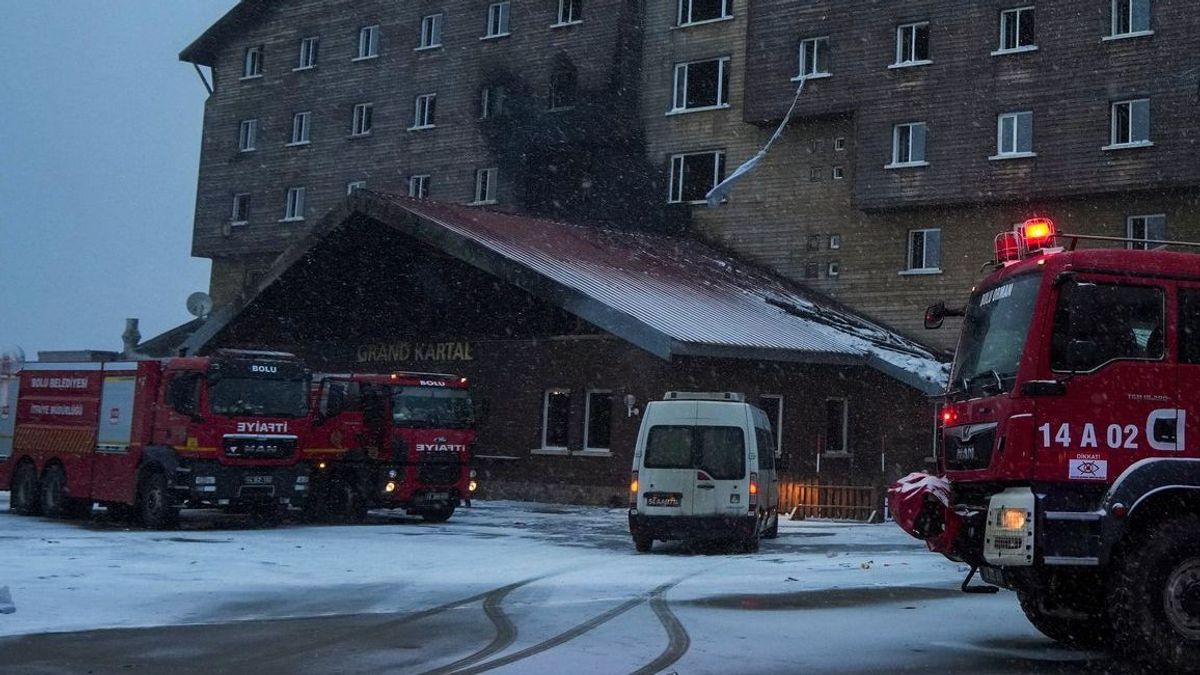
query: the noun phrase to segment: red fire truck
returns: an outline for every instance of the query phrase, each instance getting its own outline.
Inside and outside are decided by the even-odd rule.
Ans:
[[[947,557],[971,565],[963,590],[996,590],[968,584],[978,569],[986,582],[1015,591],[1032,625],[1056,640],[1081,645],[1112,645],[1173,669],[1200,665],[1200,255],[1161,249],[1195,244],[1059,234],[1050,220],[1037,217],[996,238],[994,269],[973,291],[964,309],[953,311],[940,302],[926,312],[926,327],[936,328],[948,314],[965,317],[940,421],[940,478],[914,474],[894,485],[889,496],[897,523]]]
[[[302,504],[307,488],[307,467],[298,460],[298,443],[307,433],[309,376],[303,364],[289,353],[222,350],[211,356],[134,361],[46,362],[25,364],[0,410],[0,490],[11,489],[11,509],[20,514],[59,517],[86,515],[97,502],[119,511],[134,513],[150,528],[167,528],[176,524],[180,508],[219,508],[272,517],[293,503]]]
[[[450,518],[461,501],[468,501],[476,487],[475,472],[470,465],[476,435],[473,408],[466,378],[443,374],[415,373],[318,375],[314,385],[315,404],[311,440],[304,454],[312,470],[310,515],[361,519],[369,508],[402,508],[429,521],[441,522]]]

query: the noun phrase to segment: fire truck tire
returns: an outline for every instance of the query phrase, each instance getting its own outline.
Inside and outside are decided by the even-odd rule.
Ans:
[[[68,504],[69,500],[66,490],[66,473],[61,465],[53,464],[44,470],[41,478],[40,501],[40,507],[43,515],[50,518],[62,518],[67,516],[70,509]]]
[[[1031,624],[1044,635],[1064,645],[1087,649],[1096,649],[1103,648],[1107,642],[1108,635],[1107,624],[1104,616],[1074,618],[1057,616],[1043,610],[1035,592],[1018,591],[1017,595],[1021,609]]]
[[[339,478],[332,481],[329,486],[326,496],[326,508],[330,516],[343,522],[359,523],[365,520],[368,512],[366,501],[359,491],[351,481]]]
[[[1113,569],[1109,600],[1115,635],[1128,637],[1128,644],[1120,645],[1171,672],[1191,671],[1200,661],[1200,516],[1188,515],[1168,520],[1148,529],[1123,549]]]
[[[147,528],[156,530],[171,529],[178,525],[179,509],[172,505],[166,478],[162,473],[154,472],[146,475],[140,482],[138,496],[138,510],[141,521]]]
[[[779,529],[779,515],[776,511],[771,517],[769,526],[765,530],[762,536],[768,539],[775,539],[778,537]]]
[[[647,553],[651,551],[653,544],[653,538],[644,536],[639,536],[635,535],[633,538],[635,549],[638,553]]]
[[[436,523],[440,523],[448,521],[456,510],[454,504],[441,508],[422,511],[421,516],[425,522]]]
[[[760,537],[756,535],[753,535],[739,542],[742,553],[757,553],[760,548]]]
[[[31,462],[25,462],[17,466],[12,480],[10,509],[19,515],[37,515],[40,509],[39,486],[35,469]]]

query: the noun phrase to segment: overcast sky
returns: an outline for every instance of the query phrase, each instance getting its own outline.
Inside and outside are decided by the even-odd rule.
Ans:
[[[176,54],[237,2],[233,0],[0,0],[3,19],[0,23],[0,347],[20,345],[32,361],[38,349],[119,349],[125,317],[140,317],[142,337],[150,337],[190,318],[183,304],[189,292],[208,289],[209,260],[189,256],[205,91],[191,65],[179,62]]]

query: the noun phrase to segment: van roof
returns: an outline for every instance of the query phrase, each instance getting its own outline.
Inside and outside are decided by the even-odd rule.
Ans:
[[[664,395],[663,400],[670,401],[681,401],[685,400],[698,401],[707,401],[730,402],[745,403],[745,394],[737,392],[693,392],[669,391]]]

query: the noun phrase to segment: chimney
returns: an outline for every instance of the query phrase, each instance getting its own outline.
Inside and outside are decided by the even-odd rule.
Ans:
[[[137,347],[141,340],[141,335],[138,329],[139,318],[128,318],[124,321],[126,325],[124,333],[121,335],[123,342],[123,350],[126,357],[130,357],[135,354]]]

